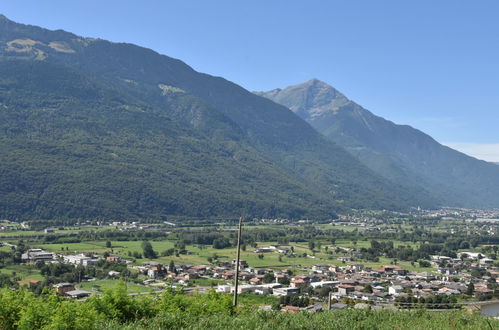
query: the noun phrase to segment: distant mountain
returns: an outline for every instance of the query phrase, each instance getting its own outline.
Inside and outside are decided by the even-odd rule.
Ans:
[[[430,198],[402,185],[395,184],[374,173],[342,148],[329,141],[285,107],[251,93],[224,79],[196,72],[183,62],[134,45],[80,37],[60,30],[53,31],[13,22],[2,16],[0,20],[0,151],[2,158],[0,165],[0,216],[8,218],[163,218],[167,216],[210,217],[235,217],[241,215],[269,217],[334,217],[336,212],[353,208],[399,209],[414,206],[435,206]]]
[[[440,144],[429,136],[407,125],[398,125],[375,115],[349,99],[329,85],[315,78],[304,83],[281,89],[277,89],[266,92],[256,92],[257,95],[266,97],[289,108],[331,140],[342,146],[374,171],[403,186],[426,191],[442,204],[466,207],[499,207],[499,168],[493,164],[470,157]]]

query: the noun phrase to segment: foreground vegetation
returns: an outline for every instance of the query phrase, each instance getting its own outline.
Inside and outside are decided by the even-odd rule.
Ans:
[[[251,301],[242,301],[242,305],[235,310],[232,306],[230,296],[211,292],[207,294],[190,295],[168,291],[160,296],[146,296],[132,297],[127,295],[123,287],[108,291],[102,295],[92,297],[85,301],[75,301],[61,298],[49,293],[37,297],[25,290],[17,290],[1,289],[0,294],[0,329],[184,329],[314,329],[323,328],[346,329],[490,329],[499,327],[499,321],[462,311],[444,312],[431,312],[423,310],[409,311],[395,311],[347,310],[312,314],[305,312],[294,314],[287,314],[279,312],[256,312],[257,306]]]

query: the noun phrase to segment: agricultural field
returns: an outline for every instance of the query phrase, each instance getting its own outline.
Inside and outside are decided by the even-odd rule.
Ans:
[[[0,247],[0,251],[8,252],[12,251],[12,248],[9,246],[3,245],[1,246]]]
[[[295,253],[299,255],[307,253],[307,257],[291,257],[272,252],[259,254],[253,252],[253,247],[247,246],[245,251],[241,251],[241,259],[247,261],[250,266],[258,268],[274,268],[278,269],[287,268],[297,270],[310,267],[316,264],[327,264],[340,265],[345,264],[336,257],[349,255],[347,253],[327,254],[324,248],[328,242],[323,242],[320,250],[316,249],[316,252],[312,252],[305,242],[290,242],[288,246],[293,246]],[[174,247],[175,241],[165,240],[163,241],[151,241],[152,247],[159,254],[158,258],[151,260],[167,264],[172,261],[176,264],[187,264],[194,265],[209,264],[208,258],[215,258],[220,261],[230,261],[235,258],[236,248],[217,249],[206,245],[187,245],[186,249],[190,253],[164,257],[160,256],[161,252]],[[83,253],[94,253],[101,254],[107,251],[112,255],[130,259],[129,252],[142,252],[141,241],[111,241],[111,248],[106,248],[106,241],[91,241],[82,243],[42,244],[35,246],[56,253],[72,254]],[[351,248],[369,247],[370,241],[359,241],[355,242],[344,240],[337,240],[336,246]],[[412,271],[431,271],[433,268],[422,268],[407,262],[397,261],[399,266]],[[369,267],[375,268],[392,263],[394,259],[381,258],[379,262],[364,263]],[[406,245],[416,248],[417,244],[410,242],[394,241],[394,246]],[[258,247],[264,247],[278,242],[257,242]],[[136,259],[136,264],[139,264],[150,259]],[[258,256],[263,254],[263,258]]]
[[[6,274],[14,276],[20,278],[21,282],[25,282],[28,280],[43,280],[43,276],[41,275],[39,270],[31,266],[19,264],[20,265],[10,265],[6,267],[0,269],[0,274]]]
[[[76,286],[77,288],[88,291],[95,292],[102,292],[108,290],[113,290],[117,288],[123,283],[117,280],[98,280],[96,281],[82,282]],[[156,291],[154,289],[146,286],[128,282],[125,283],[126,293],[135,293],[152,292]]]
[[[114,226],[89,226],[67,227],[60,227],[52,228],[53,232],[51,233],[46,233],[42,230],[27,230],[21,229],[17,225],[14,230],[8,230],[0,231],[0,239],[4,239],[6,240],[14,238],[30,237],[34,237],[38,236],[42,237],[47,235],[62,234],[66,234],[77,233],[85,231],[99,231],[112,230],[117,228]]]

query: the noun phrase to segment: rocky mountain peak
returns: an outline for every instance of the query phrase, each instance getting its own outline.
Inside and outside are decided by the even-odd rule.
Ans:
[[[316,78],[314,78],[305,82],[282,89],[275,89],[271,91],[258,93],[260,95],[269,98],[278,103],[285,105],[304,119],[314,118],[337,113],[343,106],[350,102],[343,94],[328,84]]]

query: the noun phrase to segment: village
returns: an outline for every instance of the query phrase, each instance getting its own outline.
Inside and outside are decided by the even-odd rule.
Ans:
[[[480,306],[490,308],[499,308],[499,303],[495,300],[477,303],[492,296],[497,285],[499,271],[493,260],[479,253],[469,252],[461,252],[454,258],[442,255],[431,255],[431,271],[421,272],[409,271],[393,264],[374,269],[361,263],[352,262],[352,257],[340,257],[342,265],[315,264],[310,267],[305,267],[298,273],[285,269],[278,270],[262,267],[253,267],[242,259],[239,264],[239,278],[238,293],[275,296],[279,298],[281,311],[294,312],[301,310],[318,311],[325,309],[361,308],[380,309],[397,309],[414,308],[423,306],[430,309],[444,309],[459,308],[463,306]],[[21,256],[25,262],[32,263],[40,262],[69,264],[78,267],[86,267],[94,264],[104,258],[108,262],[125,264],[129,271],[140,275],[141,285],[155,289],[149,293],[161,292],[169,287],[183,290],[203,292],[213,288],[216,292],[229,294],[234,293],[235,261],[217,261],[210,265],[164,264],[153,261],[146,261],[139,265],[130,260],[117,256],[101,256],[85,254],[74,255],[48,252],[41,249],[30,249]],[[91,282],[96,279],[84,277],[79,279],[79,283],[57,283],[53,285],[58,294],[72,298],[81,299],[100,292],[96,287],[91,291],[79,289],[81,282]],[[254,249],[252,252],[259,255],[289,253],[290,246],[276,244]],[[107,278],[116,280],[120,279],[127,280],[118,271],[108,271]],[[484,274],[479,279],[465,270],[477,269]],[[196,284],[200,280],[214,280],[208,285]],[[28,285],[36,285],[38,281],[32,280]],[[330,245],[330,249],[338,248]]]

